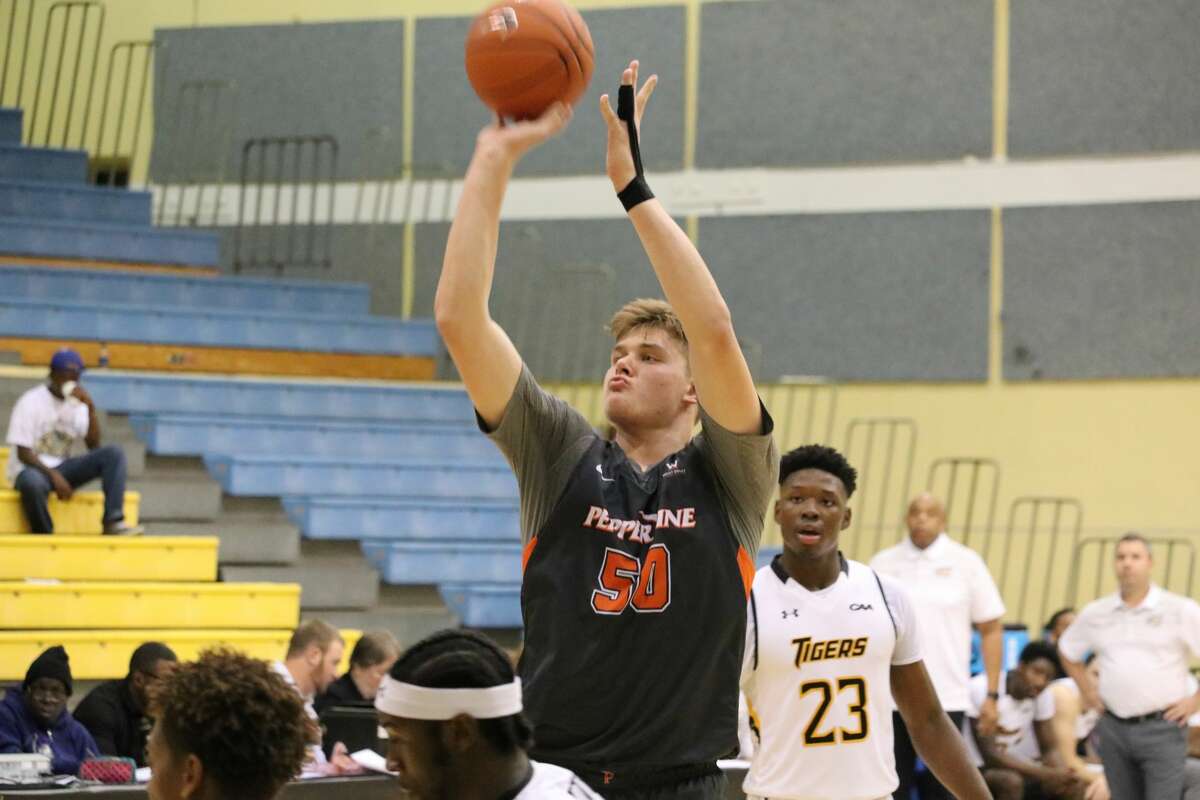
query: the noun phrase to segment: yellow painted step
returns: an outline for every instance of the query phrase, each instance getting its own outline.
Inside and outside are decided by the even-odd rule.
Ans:
[[[102,583],[96,582],[48,583],[0,581],[0,625],[9,630],[58,629],[171,628],[295,628],[299,619],[300,589],[299,584],[269,583],[159,583],[137,582]]]
[[[103,494],[99,491],[77,491],[69,501],[61,501],[52,493],[49,498],[49,511],[54,522],[56,534],[77,535],[98,535],[102,534]],[[14,534],[29,533],[29,527],[21,505],[19,493],[11,489],[0,489],[0,534]],[[139,492],[126,491],[124,505],[124,518],[129,525],[137,525],[140,501]]]
[[[47,536],[25,535],[0,535],[0,580],[50,579],[72,581],[216,581],[219,539],[215,537],[145,537]]]
[[[249,630],[213,629],[194,630],[157,629],[136,631],[112,630],[0,632],[0,681],[21,680],[34,658],[50,646],[62,644],[68,653],[74,678],[78,680],[104,680],[125,677],[132,652],[145,641],[160,641],[172,648],[181,660],[193,660],[204,649],[219,645],[227,646],[264,660],[279,660],[284,656],[291,633],[291,629]],[[338,671],[339,675],[348,670],[349,654],[361,634],[359,630],[341,630],[347,644],[344,657]]]

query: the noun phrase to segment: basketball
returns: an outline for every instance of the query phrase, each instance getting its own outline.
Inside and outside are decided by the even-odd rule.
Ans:
[[[561,0],[515,0],[492,6],[480,14],[472,23],[465,42],[465,63],[468,80],[482,101],[502,117],[520,120],[536,117],[557,100],[573,105],[580,99],[590,80],[594,65],[594,49],[590,34],[580,14]]]

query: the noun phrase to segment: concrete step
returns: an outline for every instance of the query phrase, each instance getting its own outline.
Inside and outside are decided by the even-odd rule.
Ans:
[[[220,541],[218,558],[221,565],[265,565],[288,566],[296,563],[300,556],[300,535],[295,526],[275,518],[254,515],[221,513],[216,519],[204,521],[154,521],[148,524],[148,531],[154,535],[169,536],[216,536]]]
[[[158,521],[215,521],[222,511],[220,486],[209,477],[200,459],[183,457],[163,457],[148,455],[145,476],[130,482],[130,488],[142,492],[141,519],[147,523]]]
[[[15,145],[20,145],[22,134],[23,113],[21,109],[8,107],[9,108],[0,108],[0,143]]]
[[[435,631],[458,626],[458,621],[441,600],[434,586],[412,587],[395,587],[381,586],[378,603],[370,609],[353,611],[341,609],[304,608],[303,615],[305,619],[320,618],[340,628],[351,628],[363,630],[384,629],[391,631],[405,648]]]
[[[220,569],[224,580],[243,582],[275,582],[298,583],[302,586],[301,609],[368,610],[378,601],[379,577],[354,544],[349,542],[314,543],[301,543],[301,559],[297,564],[286,566],[225,566]]]
[[[25,147],[18,144],[5,143],[0,145],[0,179],[35,181],[62,182],[82,185],[87,180],[87,153],[81,150],[64,150],[36,147]],[[0,236],[0,242],[5,241]]]

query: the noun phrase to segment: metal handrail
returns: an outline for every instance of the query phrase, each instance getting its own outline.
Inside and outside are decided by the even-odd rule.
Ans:
[[[902,507],[908,500],[915,458],[918,429],[916,421],[911,418],[878,417],[874,418],[854,418],[848,423],[844,453],[856,466],[859,478],[856,500],[858,513],[852,519],[856,532],[863,532],[873,497],[876,511],[873,543],[869,550],[864,548],[865,539],[859,535],[852,538],[853,552],[864,561],[880,550],[884,542],[883,531],[894,524],[897,535],[901,532],[903,525]],[[874,466],[877,434],[885,439],[882,468]],[[903,477],[897,485],[898,499],[892,496],[893,475],[898,468],[903,468]],[[864,445],[860,459],[855,447],[860,430]]]
[[[943,499],[948,530],[958,534],[963,544],[983,554],[988,551],[993,530],[998,498],[1001,470],[998,462],[993,459],[977,457],[941,457],[933,460],[930,464],[925,485],[928,491]],[[955,520],[954,513],[958,506],[957,502],[960,472],[967,483],[966,510],[960,522]],[[975,513],[981,490],[988,499],[987,513],[982,527],[976,526]],[[982,534],[982,547],[973,547],[974,535],[978,532]],[[942,476],[945,481],[945,490],[938,492]],[[990,484],[990,493],[987,487],[981,484]]]
[[[998,573],[997,582],[1003,594],[1008,585],[1008,577],[1012,561],[1012,546],[1018,530],[1018,522],[1027,512],[1028,518],[1028,543],[1019,579],[1020,588],[1016,595],[1016,618],[1026,622],[1025,612],[1028,600],[1031,576],[1035,570],[1035,557],[1038,541],[1048,541],[1043,565],[1045,576],[1038,615],[1038,621],[1044,618],[1051,603],[1051,584],[1054,573],[1055,556],[1061,536],[1070,536],[1066,558],[1075,551],[1082,529],[1083,505],[1077,498],[1027,496],[1016,498],[1011,502],[1001,557],[996,565]],[[990,553],[985,553],[983,558],[988,559]],[[1043,516],[1049,517],[1043,525]],[[1010,614],[1014,607],[1009,603]]]
[[[119,54],[124,54],[124,77],[120,93],[119,110],[117,114],[110,155],[115,157],[121,155],[120,148],[130,94],[133,61],[137,52],[142,52],[142,69],[139,89],[136,93],[137,108],[132,125],[133,138],[127,154],[131,161],[136,154],[150,81],[150,69],[156,44],[149,40],[131,40],[115,43],[110,51],[108,67],[102,99],[94,156],[104,156],[104,142],[107,129],[110,94],[113,86],[114,73]],[[85,120],[84,138],[86,134],[87,120]]]
[[[167,214],[173,187],[176,195],[172,225],[203,226],[205,190],[208,185],[213,184],[214,198],[209,225],[216,226],[220,213],[222,191],[225,183],[226,163],[232,140],[237,104],[237,85],[232,80],[195,79],[180,83],[171,117],[173,123],[170,140],[175,151],[186,153],[191,160],[185,164],[183,175],[166,175],[159,182],[155,225],[168,225]],[[186,218],[188,187],[196,184],[194,213]]]
[[[62,34],[58,49],[58,60],[55,68],[48,113],[46,117],[45,134],[41,141],[43,146],[50,146],[63,71],[72,20],[78,9],[80,22],[74,69],[67,101],[66,115],[60,147],[67,147],[70,140],[70,132],[75,112],[75,100],[89,23],[98,14],[98,20],[83,114],[83,133],[78,141],[81,147],[86,130],[86,120],[90,117],[100,45],[105,19],[105,7],[97,0],[59,0],[50,6],[44,31],[41,56],[25,144],[36,144],[42,97],[45,93],[43,84],[47,58],[50,52],[50,38],[57,14],[62,14]]]
[[[234,272],[266,266],[281,274],[286,266],[314,266],[329,269],[332,265],[332,233],[334,194],[339,146],[336,137],[327,134],[251,138],[245,141],[242,149],[237,223],[234,235]],[[303,260],[296,260],[295,241],[299,223],[300,183],[309,184],[308,217],[304,232]],[[276,231],[281,221],[281,199],[287,185],[291,185],[290,220],[287,225],[286,247],[282,253],[276,253]],[[245,252],[246,229],[248,225],[258,228],[268,224],[268,251],[265,259],[258,258],[257,247]],[[316,252],[315,235],[318,223],[317,196],[322,185],[326,186],[327,198],[324,220],[325,240],[321,255]],[[257,164],[255,188],[253,194],[254,217],[248,221],[246,208],[252,161]],[[268,186],[272,186],[269,222],[263,215],[263,201]],[[291,171],[292,181],[286,181],[285,169],[289,148],[292,152]],[[306,174],[303,164],[306,150],[312,152],[311,168]],[[322,169],[322,153],[327,154],[328,168]],[[273,161],[267,161],[270,154],[274,155]]]

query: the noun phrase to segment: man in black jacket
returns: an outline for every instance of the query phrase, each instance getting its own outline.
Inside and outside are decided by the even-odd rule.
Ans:
[[[146,742],[154,721],[148,716],[150,694],[158,682],[166,678],[177,665],[176,654],[161,642],[148,642],[139,646],[132,655],[128,674],[125,678],[100,684],[81,700],[73,716],[91,732],[102,754],[132,758],[140,766],[146,766]]]

